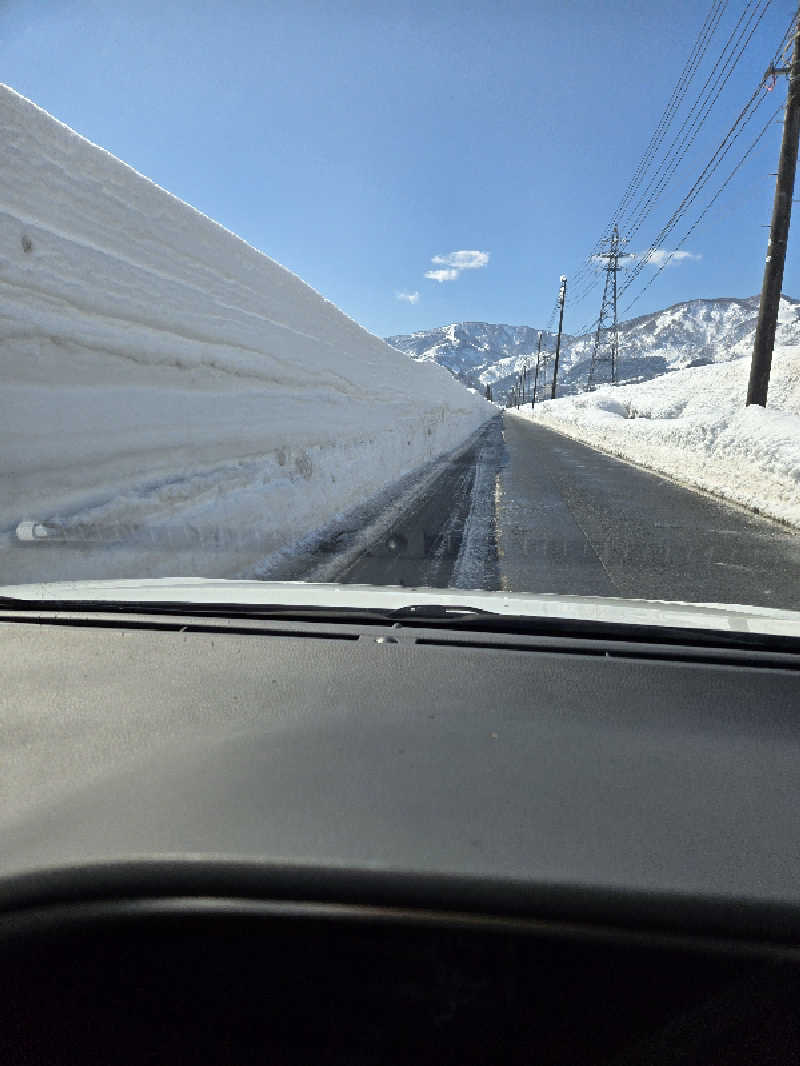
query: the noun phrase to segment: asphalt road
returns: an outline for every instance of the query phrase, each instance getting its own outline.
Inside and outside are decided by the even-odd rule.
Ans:
[[[405,513],[393,526],[388,534],[369,548],[351,567],[338,576],[338,580],[350,583],[440,588],[455,585],[459,560],[463,561],[464,533],[472,506],[474,489],[483,490],[490,498],[493,491],[495,472],[500,460],[502,440],[498,421],[486,430],[475,446],[447,466],[427,497]],[[484,588],[499,588],[492,543],[482,538],[483,569],[479,569],[477,585]],[[475,483],[480,464],[488,462],[491,476]],[[485,533],[493,540],[493,508]]]
[[[342,575],[340,580],[363,583],[498,588],[519,591],[752,604],[800,610],[800,537],[785,527],[612,458],[543,427],[506,416],[501,427],[490,427],[482,444],[444,473],[425,502],[404,516],[385,539]],[[467,518],[481,505],[491,528],[477,538]],[[483,552],[483,571],[475,571],[475,552]],[[465,555],[472,556],[472,568],[463,566]],[[465,571],[473,579],[466,585],[462,579]]]

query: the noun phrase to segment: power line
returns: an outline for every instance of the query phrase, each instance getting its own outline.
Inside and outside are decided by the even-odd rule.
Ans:
[[[637,194],[641,183],[649,170],[686,95],[693,78],[699,68],[729,0],[712,0],[711,6],[691,50],[682,72],[674,88],[655,131],[629,183],[614,217],[619,217],[620,213]],[[579,305],[599,284],[599,276],[593,275],[594,257],[607,243],[607,226],[602,237],[596,242],[591,252],[573,275],[574,292],[573,305]],[[723,50],[723,55],[731,40],[730,36]],[[733,33],[742,21],[742,15]],[[753,0],[748,0],[749,7]],[[653,186],[651,181],[648,190]]]
[[[672,231],[700,194],[705,185],[709,181],[764,101],[764,96],[753,106],[763,86],[763,82],[747,102],[715,151],[711,159],[703,169],[686,195],[656,236],[644,256],[639,259],[627,280],[620,290],[620,296],[630,287],[645,267],[651,260],[653,255],[663,241]]]
[[[748,0],[693,104],[643,192],[638,191],[657,156],[722,16],[727,0],[714,0],[659,122],[619,204],[629,209],[634,196],[638,198],[632,210],[626,210],[628,230],[625,244],[638,231],[649,216],[704,125],[763,19],[772,0]],[[766,99],[765,94],[758,99],[764,84],[762,80],[688,192],[671,215],[646,253],[637,263],[632,275],[621,288],[621,293],[630,288],[652,257],[659,244],[679,223],[732,149],[734,144]],[[598,252],[608,240],[607,236],[599,240],[573,276],[571,305],[579,306],[600,283],[602,277],[595,270]],[[687,239],[747,158],[766,130],[763,130],[750,147],[682,240]],[[793,15],[775,53],[775,60],[791,46],[796,15]],[[597,319],[580,330],[580,335],[594,330],[598,323]],[[671,254],[648,283],[648,288],[670,260]]]
[[[664,239],[675,227],[697,198],[704,187],[721,164],[765,100],[767,95],[762,94],[766,76],[754,91],[697,179],[651,244],[647,252],[637,263],[632,273],[620,290],[620,296],[633,284],[644,268],[652,259],[653,254]],[[723,184],[724,188],[764,134],[769,125],[774,119],[774,114],[765,127]],[[795,22],[794,16],[787,30],[773,57],[772,66],[780,54],[787,35],[791,33]]]
[[[755,0],[748,1],[706,80],[664,156],[659,170],[653,177],[637,202],[627,223],[628,237],[632,236],[649,214],[710,114],[727,80],[735,67],[733,53],[726,58],[726,54],[738,31],[739,35],[734,44],[734,49],[742,39],[754,15],[754,11],[747,13]],[[765,0],[765,9],[770,0]],[[747,20],[742,28],[746,15]]]
[[[728,0],[713,0],[712,4],[681,74],[658,124],[642,157],[614,214],[614,218],[622,218],[628,204],[638,191],[638,187],[649,169],[686,94],[693,78],[699,67],[725,10]]]
[[[766,123],[736,165],[697,218],[666,258],[653,276],[625,308],[623,313],[627,313],[630,309],[650,287],[702,221],[719,197],[724,191],[762,139],[783,107],[779,106]]]
[[[739,28],[754,0],[748,0],[746,7],[726,42],[700,93],[668,149],[658,170],[633,209],[631,217],[625,225],[625,241],[629,242],[652,212],[657,203],[706,122],[726,85],[751,41],[772,0],[765,0],[759,14],[756,6],[750,13],[741,29]],[[738,30],[730,55],[724,58]]]
[[[697,99],[696,98],[682,126],[674,137],[661,162],[660,172],[655,174],[639,198],[628,223],[628,230],[637,220],[637,212],[641,213],[642,206],[646,208],[655,203],[655,200],[666,185],[665,175],[663,175],[663,168],[670,160],[670,158],[675,156],[676,149],[684,148],[682,155],[677,158],[677,163],[681,162],[691,144],[686,144],[687,137],[681,143],[681,138],[691,117],[701,104],[707,104],[710,92],[704,101],[702,96],[706,91],[710,82],[714,77],[724,56],[748,11],[756,0],[748,0],[748,1],[737,22],[732,32],[722,48],[722,50],[714,66],[704,84]],[[609,227],[607,226],[601,238],[594,244],[593,255],[609,241],[606,235]],[[612,221],[614,225],[619,221],[624,221],[619,208],[612,217]],[[635,195],[638,191],[638,187],[644,174],[641,174],[639,180],[635,178],[631,180],[630,185],[636,185]],[[706,19],[705,26],[708,21],[714,15],[714,4]],[[753,16],[752,11],[742,33],[746,31],[749,24]],[[663,135],[666,135],[667,130],[665,129],[659,139],[659,146],[663,139]],[[711,108],[707,108],[703,119],[703,123],[710,109]],[[674,171],[674,166],[667,178],[667,181]],[[769,4],[772,0],[766,0],[765,7]],[[691,64],[691,55],[687,64]],[[655,139],[655,133],[651,141],[651,144]],[[634,234],[629,232],[628,238]],[[699,131],[700,127],[695,132],[695,136]],[[591,261],[591,254],[588,260]],[[643,221],[643,216],[639,224]],[[740,32],[739,39],[742,35]],[[654,184],[656,188],[654,192]]]

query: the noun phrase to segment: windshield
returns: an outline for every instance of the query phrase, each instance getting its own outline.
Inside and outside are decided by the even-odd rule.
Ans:
[[[106,4],[68,1],[6,5],[0,11],[4,87],[0,87],[0,129],[5,147],[0,186],[0,334],[3,410],[0,427],[0,586],[190,578],[307,582],[736,605],[800,611],[800,298],[798,262],[789,232],[798,136],[790,89],[796,63],[794,8],[778,2],[689,4],[377,3]],[[161,598],[192,598],[186,583]]]

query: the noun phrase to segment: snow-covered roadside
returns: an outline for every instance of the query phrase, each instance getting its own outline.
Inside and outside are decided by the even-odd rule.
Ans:
[[[495,498],[497,474],[502,461],[503,445],[500,419],[497,424],[490,426],[477,459],[474,483],[472,487],[470,507],[464,527],[459,553],[455,563],[450,585],[457,588],[470,589],[488,589],[500,587],[496,570],[495,517]]]
[[[5,157],[0,209],[0,581],[196,574],[215,576],[244,575],[272,551],[284,549],[469,438],[496,410],[463,387],[442,367],[417,365],[356,324],[289,271],[58,122],[10,89],[0,87],[0,125]],[[25,519],[51,523],[64,542],[19,549],[14,530]],[[64,551],[82,543],[103,545],[103,551]]]
[[[775,349],[767,408],[744,407],[750,364],[749,358],[673,372],[641,384],[617,387],[603,386],[593,392],[542,403],[535,408],[534,420],[593,446],[800,528],[800,348]],[[531,419],[530,408],[509,411],[512,416]]]

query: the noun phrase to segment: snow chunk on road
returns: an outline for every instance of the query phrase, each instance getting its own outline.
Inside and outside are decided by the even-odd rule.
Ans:
[[[603,386],[590,393],[543,402],[535,408],[535,421],[603,450],[788,523],[800,527],[800,348],[775,349],[767,408],[745,405],[750,358],[672,372],[644,383],[619,387]],[[530,408],[509,411],[514,416],[531,418]]]
[[[417,364],[369,333],[285,268],[62,124],[11,89],[0,86],[0,126],[5,162],[0,190],[0,386],[4,400],[0,431],[0,581],[180,575],[247,576],[269,552],[281,550],[466,440],[495,410],[438,366]],[[20,548],[13,531],[25,520],[50,522],[64,537],[62,546]],[[103,551],[66,550],[81,538],[103,542]]]

